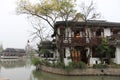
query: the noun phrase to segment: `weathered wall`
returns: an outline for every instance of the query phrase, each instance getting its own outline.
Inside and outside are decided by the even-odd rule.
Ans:
[[[72,60],[67,58],[70,57],[70,49],[67,47],[65,48],[66,58],[64,58],[65,65],[68,65],[70,63],[68,62],[72,62],[70,61]]]
[[[43,66],[41,66],[41,70],[52,73],[64,75],[74,75],[72,76],[77,75],[103,75],[116,76],[120,76],[120,69],[109,68],[107,69],[87,69],[79,70],[81,69],[76,69],[68,72],[63,69],[54,68]]]
[[[116,64],[120,64],[120,46],[118,46],[116,47],[115,58],[116,56],[115,61]]]

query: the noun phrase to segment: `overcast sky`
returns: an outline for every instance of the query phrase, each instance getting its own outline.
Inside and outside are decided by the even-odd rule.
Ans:
[[[18,0],[1,0],[0,3],[0,43],[3,44],[4,49],[5,48],[25,48],[25,44],[26,45],[28,39],[30,39],[30,32],[28,31],[32,31],[32,28],[30,23],[26,18],[24,15],[16,15],[15,13],[16,1]],[[108,21],[119,22],[120,22],[120,8],[119,10],[120,6],[120,0],[95,0],[96,2],[97,8],[100,13],[101,13],[103,18]],[[86,0],[84,1],[88,1],[90,0]]]

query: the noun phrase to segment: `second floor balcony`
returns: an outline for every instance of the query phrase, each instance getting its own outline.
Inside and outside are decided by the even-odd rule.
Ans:
[[[112,45],[120,45],[120,34],[114,34],[110,36],[108,36],[109,44]]]
[[[65,37],[63,38],[62,36],[60,44],[64,47],[75,46],[95,46],[101,43],[102,39],[102,37],[89,37],[91,38],[87,37]]]

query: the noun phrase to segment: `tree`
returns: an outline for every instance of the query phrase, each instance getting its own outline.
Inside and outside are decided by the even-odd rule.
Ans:
[[[54,30],[54,25],[57,20],[60,19],[64,20],[65,21],[69,19],[74,16],[74,14],[76,10],[74,9],[75,5],[75,0],[48,0],[50,1],[46,0],[40,0],[39,3],[33,4],[30,2],[28,1],[30,0],[19,0],[17,5],[18,5],[16,10],[18,14],[25,14],[33,16],[31,17],[36,17],[45,21],[49,24],[49,26],[53,28]]]
[[[66,22],[74,17],[76,12],[75,7],[76,6],[75,3],[76,0],[48,0],[50,1],[46,0],[40,0],[39,3],[33,4],[30,2],[28,1],[30,0],[19,0],[17,6],[18,4],[16,11],[18,14],[26,14],[31,16],[35,18],[41,19],[41,20],[46,22],[47,24],[48,22],[49,28],[50,26],[53,30],[54,29],[54,25],[57,20],[61,20],[66,21]],[[59,44],[58,49],[60,52],[60,59],[61,57],[60,61],[63,62],[63,57],[62,59],[63,54],[62,56],[61,46]],[[56,34],[59,36],[60,36],[57,32]],[[37,30],[39,30],[38,28]],[[60,40],[59,42],[61,42]]]
[[[115,48],[112,46],[108,44],[108,40],[107,39],[103,39],[101,44],[96,48],[97,55],[99,58],[102,64],[104,63],[104,58],[107,58],[108,60],[108,64],[112,63],[111,62],[111,57],[115,52]]]
[[[91,1],[89,5],[85,5],[85,3],[82,3],[80,7],[80,12],[79,16],[85,21],[93,19],[97,19],[100,18],[100,13],[96,11],[96,7],[93,1]]]
[[[31,23],[33,27],[33,31],[31,31],[32,40],[38,39],[40,42],[47,41],[45,40],[50,39],[52,31],[50,30],[52,29],[48,29],[45,24],[41,23],[40,20],[36,21],[37,20],[31,22]]]

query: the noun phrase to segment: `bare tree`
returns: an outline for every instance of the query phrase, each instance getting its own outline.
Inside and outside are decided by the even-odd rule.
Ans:
[[[76,14],[75,18],[72,20],[76,20],[76,21],[80,19],[82,19],[84,21],[91,20],[98,19],[102,16],[101,15],[100,13],[96,11],[96,7],[94,2],[92,0],[90,3],[86,5],[85,2],[82,2],[79,7],[80,12]]]
[[[54,29],[49,28],[49,30],[47,26],[49,25],[46,25],[39,20],[37,21],[35,20],[34,22],[32,19],[31,23],[33,28],[33,31],[31,31],[32,40],[38,39],[40,42],[45,41],[51,38],[51,35],[53,31],[52,30]]]

